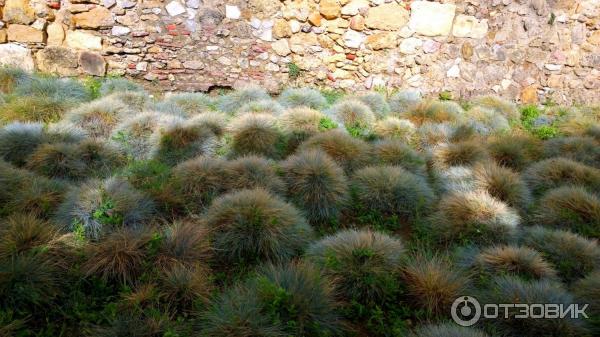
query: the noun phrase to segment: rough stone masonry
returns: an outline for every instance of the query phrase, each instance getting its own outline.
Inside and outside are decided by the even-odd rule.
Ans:
[[[12,64],[65,76],[117,74],[168,90],[203,91],[218,87],[236,87],[252,81],[275,91],[291,83],[360,90],[381,86],[418,89],[426,93],[449,91],[463,97],[491,93],[528,103],[551,101],[559,103],[590,103],[599,101],[597,93],[600,86],[600,0],[480,0],[448,1],[350,0],[18,0],[0,0],[0,64]]]

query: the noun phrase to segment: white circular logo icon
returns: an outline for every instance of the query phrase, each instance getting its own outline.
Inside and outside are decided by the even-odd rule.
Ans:
[[[474,325],[481,317],[481,307],[479,302],[475,298],[468,296],[461,296],[454,301],[451,307],[451,315],[453,320],[458,324],[466,327]]]

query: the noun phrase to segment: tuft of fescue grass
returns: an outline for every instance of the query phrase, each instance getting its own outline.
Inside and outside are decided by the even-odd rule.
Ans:
[[[0,93],[8,94],[12,93],[15,88],[32,79],[30,74],[23,70],[18,68],[12,67],[2,66],[0,69]]]
[[[46,137],[43,129],[43,125],[39,123],[28,123],[14,122],[4,126],[0,130],[0,159],[7,162],[20,167],[25,165],[28,156],[36,150],[36,148],[46,141]]]
[[[390,139],[397,139],[406,143],[410,143],[413,139],[416,131],[416,127],[412,122],[407,119],[401,119],[394,117],[387,117],[376,122],[373,127],[373,133],[377,138]]]
[[[490,337],[485,332],[476,328],[470,327],[465,327],[459,326],[453,322],[451,323],[446,323],[432,324],[424,325],[416,329],[416,330],[411,337]]]
[[[450,124],[444,123],[425,123],[417,129],[417,148],[423,151],[430,152],[434,148],[448,143],[453,132],[453,128]]]
[[[149,95],[142,91],[122,91],[120,92],[115,92],[109,95],[102,97],[114,99],[121,102],[125,104],[131,111],[136,112],[142,112],[148,110],[152,105],[152,100]]]
[[[251,155],[236,159],[227,163],[227,167],[230,178],[225,183],[228,190],[238,190],[245,189],[262,188],[276,195],[283,195],[285,192],[285,184],[278,175],[273,161],[262,157]]]
[[[93,276],[101,278],[106,281],[124,284],[132,284],[142,273],[149,253],[147,247],[151,238],[147,231],[133,230],[128,228],[124,228],[115,231],[107,236],[101,241],[89,244],[86,254],[86,259],[82,267],[84,274],[89,277]]]
[[[441,243],[457,243],[490,244],[507,242],[513,238],[521,219],[517,212],[504,203],[484,191],[468,191],[451,193],[442,197],[431,220],[430,229],[434,237]]]
[[[2,114],[0,117],[0,123],[5,123],[17,121],[24,122],[39,122],[46,123],[55,122],[61,119],[67,111],[77,106],[79,102],[71,100],[65,100],[48,96],[38,96],[33,95],[29,96],[11,96],[6,99],[6,103],[2,105]]]
[[[199,265],[203,266],[210,261],[213,253],[209,240],[210,234],[208,229],[205,225],[194,219],[189,219],[176,222],[165,227],[162,233],[160,242],[155,259],[155,263],[162,271],[167,271],[177,266],[186,266],[192,268]]]
[[[151,151],[151,158],[167,164],[173,166],[192,158],[200,156],[210,156],[215,153],[218,144],[218,140],[216,136],[209,127],[202,125],[195,125],[189,122],[182,123],[174,123],[165,128],[161,128],[152,135],[151,143],[154,145]]]
[[[304,107],[317,110],[325,108],[327,104],[327,101],[323,95],[317,90],[309,88],[288,88],[283,91],[280,95],[278,99],[279,103],[286,108],[291,108]]]
[[[228,129],[231,134],[231,155],[235,157],[247,155],[259,155],[274,159],[279,159],[285,154],[287,146],[285,136],[276,125],[276,120],[273,116],[266,114],[245,114],[234,119],[228,127]]]
[[[461,121],[465,113],[460,105],[451,101],[425,101],[408,110],[402,117],[410,120],[417,125],[421,125],[425,123],[455,123]]]
[[[330,108],[328,114],[336,121],[345,126],[348,131],[351,135],[356,137],[361,136],[366,136],[370,133],[370,129],[375,121],[375,116],[369,107],[357,99],[341,100]]]
[[[560,283],[548,280],[527,281],[514,277],[502,276],[494,279],[488,290],[482,292],[478,298],[481,303],[503,303],[534,304],[557,304],[565,306],[575,303],[572,295],[563,288]],[[532,336],[580,336],[585,335],[583,328],[583,321],[579,319],[574,319],[569,316],[562,318],[551,318],[539,319],[531,318],[519,319],[514,316],[519,313],[517,307],[504,309],[508,311],[508,319],[503,314],[494,319],[487,319],[483,322],[488,324],[492,330],[500,334],[509,335]]]
[[[373,306],[380,304],[392,297],[398,290],[399,285],[396,279],[401,269],[401,265],[404,248],[400,240],[381,233],[368,230],[345,230],[326,237],[311,245],[306,254],[307,259],[323,269],[325,275],[331,279],[336,290],[346,303],[357,302],[364,305]]]
[[[225,161],[219,158],[201,157],[181,163],[174,168],[170,177],[167,183],[167,190],[179,207],[190,213],[199,213],[205,210],[211,203],[214,198],[227,191],[227,187],[222,181],[230,176],[230,172]]]
[[[518,120],[520,117],[520,113],[515,104],[511,102],[498,97],[489,95],[490,96],[482,96],[474,98],[471,102],[472,104],[486,108],[491,110],[501,115],[510,120]]]
[[[106,97],[80,106],[66,114],[65,119],[70,122],[86,131],[90,137],[107,138],[118,124],[131,113],[127,105],[122,102],[112,98]]]
[[[214,201],[206,213],[206,223],[211,233],[211,241],[215,250],[219,252],[216,257],[223,267],[234,269],[241,269],[267,262],[279,263],[287,261],[301,254],[304,249],[313,237],[313,231],[299,211],[291,205],[261,189],[243,190],[224,195]]]
[[[333,159],[337,163],[344,168],[345,172],[351,172],[356,169],[366,166],[368,164],[371,149],[369,144],[359,139],[354,138],[347,133],[341,130],[334,129],[314,135],[301,144],[300,150],[319,149],[323,151]]]
[[[155,210],[154,202],[143,193],[135,189],[125,180],[118,178],[110,178],[105,180],[91,180],[70,191],[63,202],[57,210],[56,219],[58,223],[91,239],[97,239],[101,236],[121,227],[135,228],[150,220]]]
[[[213,110],[214,105],[215,103],[213,98],[203,93],[179,93],[168,96],[165,100],[165,102],[173,103],[180,107],[183,111],[189,115],[195,115],[204,113]]]
[[[197,306],[208,303],[211,295],[212,283],[210,271],[206,267],[200,266],[189,267],[182,265],[175,265],[174,267],[166,271],[161,275],[159,283],[159,290],[163,300],[171,312],[184,314],[193,312]]]
[[[519,240],[522,244],[530,247],[542,253],[545,259],[553,264],[559,275],[565,283],[570,284],[579,279],[583,278],[594,270],[600,267],[600,248],[597,241],[588,239],[569,231],[561,230],[553,230],[538,226],[528,228],[521,234]]]
[[[586,189],[579,187],[564,186],[549,191],[541,197],[533,215],[533,221],[540,225],[561,229],[567,229],[584,236],[590,238],[600,239],[600,197],[594,194],[589,193]]]
[[[194,116],[189,120],[189,124],[194,125],[200,127],[205,127],[211,130],[216,136],[220,138],[225,134],[227,122],[227,117],[224,113],[208,111]]]
[[[397,116],[403,115],[411,109],[419,104],[422,100],[422,96],[420,92],[407,90],[408,91],[401,91],[391,96],[388,103],[389,103],[391,113]]]
[[[384,141],[379,141],[373,144],[373,155],[374,159],[377,164],[399,166],[415,174],[425,176],[426,172],[426,161],[422,155],[403,142],[398,140],[382,140]]]
[[[269,99],[263,99],[265,100],[253,101],[249,102],[241,106],[235,113],[236,116],[247,114],[265,114],[274,116],[278,116],[284,111],[284,107],[283,107],[276,101]]]
[[[589,315],[589,319],[584,322],[592,334],[597,335],[600,331],[600,271],[595,271],[574,284],[572,288],[578,303],[585,304],[590,304],[586,313]]]
[[[47,218],[51,217],[65,196],[67,186],[61,182],[36,175],[26,170],[16,168],[7,163],[0,161],[0,184],[3,188],[0,191],[0,215],[4,216],[16,213],[23,213],[32,214],[43,218]]]
[[[533,162],[539,160],[542,156],[542,142],[538,139],[527,135],[511,134],[506,135],[498,135],[488,139],[487,148],[493,159],[501,166],[507,167],[517,171],[522,171]]]
[[[531,193],[528,186],[521,178],[519,174],[507,168],[501,167],[494,164],[487,163],[475,167],[473,171],[474,175],[475,186],[480,189],[487,191],[493,197],[505,203],[510,207],[524,211],[528,209],[532,201]]]
[[[283,175],[287,188],[287,198],[303,211],[312,223],[319,223],[325,221],[338,219],[341,209],[345,206],[349,196],[347,180],[342,168],[324,153],[317,150],[308,150],[289,157],[282,165]]]
[[[479,106],[475,106],[465,112],[465,117],[481,135],[487,135],[504,132],[510,130],[510,124],[507,118],[502,115],[497,113],[493,110]]]
[[[355,172],[351,180],[352,194],[356,204],[368,213],[372,212],[385,217],[398,217],[400,222],[416,220],[423,216],[433,203],[435,196],[424,177],[413,174],[399,166],[370,166]]]
[[[600,190],[600,170],[565,158],[551,158],[532,164],[523,174],[523,178],[530,187],[535,196],[539,196],[549,190],[563,186],[578,186],[587,188],[591,191],[596,191]]]
[[[356,98],[362,102],[370,108],[377,118],[383,118],[387,116],[390,112],[390,107],[386,100],[385,96],[377,92],[369,92],[361,95]]]
[[[78,180],[83,179],[86,175],[87,168],[84,162],[81,160],[77,146],[72,144],[57,143],[55,144],[45,144],[38,147],[29,157],[26,166],[28,169],[41,175],[51,178],[70,180]]]
[[[133,82],[123,78],[106,78],[103,82],[100,88],[100,92],[101,96],[107,96],[111,94],[115,93],[119,94],[125,92],[132,92],[136,93],[144,91],[143,87]]]
[[[424,310],[428,317],[441,317],[448,316],[452,302],[465,292],[470,282],[469,277],[462,273],[460,269],[453,267],[446,257],[440,256],[436,256],[428,257],[420,253],[409,258],[405,263],[401,271],[400,279],[404,286],[407,298],[407,303],[412,307],[416,309]]]
[[[30,214],[23,214],[15,213],[0,221],[0,260],[9,258],[13,256],[51,249],[53,244],[57,239],[59,235],[59,231],[55,225],[46,221],[37,218]]]
[[[593,137],[564,137],[560,138],[556,138],[546,141],[544,145],[544,157],[564,157],[588,165],[596,167],[600,167],[600,144]]]
[[[476,142],[471,141],[467,142],[455,143],[437,146],[433,150],[432,163],[434,168],[441,171],[453,166],[473,166],[478,163],[484,162],[489,160],[489,154],[483,146]]]
[[[334,298],[332,286],[320,273],[318,269],[307,263],[294,263],[281,266],[268,265],[262,268],[257,275],[233,288],[227,290],[216,299],[211,307],[202,317],[200,325],[202,336],[296,336],[342,336],[344,331],[344,325],[336,312],[338,306]]]
[[[84,85],[73,79],[67,78],[45,77],[35,76],[29,80],[23,81],[16,86],[13,93],[18,96],[22,96],[45,97],[50,98],[54,101],[58,102],[63,101],[68,101],[73,103],[79,103],[88,101],[92,98],[90,93]]]
[[[301,143],[310,137],[322,131],[329,129],[331,125],[335,129],[332,121],[321,112],[310,108],[303,107],[300,107],[287,110],[278,117],[277,122],[282,131],[288,135],[288,146],[291,151],[295,150]]]
[[[221,96],[218,100],[217,106],[220,111],[227,113],[234,113],[244,105],[250,102],[270,99],[268,93],[263,89],[257,86],[249,86],[238,90],[234,91],[224,96]]]
[[[556,279],[556,272],[550,263],[548,263],[538,251],[525,246],[503,245],[499,246],[488,247],[477,252],[472,256],[465,256],[465,260],[470,260],[466,264],[477,270],[479,275],[488,273],[493,276],[504,275],[513,275],[527,280]]]

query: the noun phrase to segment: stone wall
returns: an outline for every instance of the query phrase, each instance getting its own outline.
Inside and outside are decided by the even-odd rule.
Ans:
[[[326,86],[354,90],[362,90],[378,86],[417,88],[426,93],[448,91],[463,97],[494,92],[502,96],[527,102],[550,100],[560,103],[587,103],[599,101],[596,94],[600,86],[600,0],[477,0],[453,1],[339,0],[0,0],[0,63],[10,63],[66,76],[115,74],[129,77],[166,90],[204,91],[217,87],[234,87],[249,82],[256,82],[274,91],[289,84]]]

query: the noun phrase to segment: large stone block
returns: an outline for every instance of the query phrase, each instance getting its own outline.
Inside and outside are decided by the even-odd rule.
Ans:
[[[84,51],[79,54],[79,64],[81,68],[85,73],[96,76],[104,76],[106,72],[106,63],[104,59],[100,54],[91,52]]]
[[[8,26],[8,40],[11,41],[27,43],[45,43],[45,31],[38,30],[29,26],[16,24],[12,24]]]
[[[321,0],[319,7],[320,14],[325,18],[330,20],[339,17],[341,13],[341,7],[336,0]]]
[[[0,45],[0,65],[17,67],[27,71],[34,71],[34,63],[32,55],[30,50],[24,47],[17,44],[9,43]]]
[[[409,14],[407,10],[396,3],[390,3],[375,7],[371,7],[368,12],[365,24],[368,27],[373,29],[388,30],[398,30],[405,26],[409,18]]]
[[[46,32],[47,30],[47,45],[50,46],[61,46],[65,38],[65,34],[63,25],[59,22],[55,22],[47,26]]]
[[[30,6],[28,0],[6,0],[3,11],[3,20],[10,23],[19,24],[30,24],[35,21],[35,13],[34,9]]]
[[[481,39],[487,36],[488,29],[488,24],[486,19],[479,20],[473,16],[462,15],[458,15],[455,20],[453,26],[453,36],[457,37],[468,38]]]
[[[427,36],[447,36],[451,31],[456,9],[456,6],[452,4],[443,4],[435,2],[421,1],[411,3],[411,12],[409,26],[414,32]]]
[[[89,11],[81,13],[74,15],[74,20],[76,27],[81,28],[94,29],[111,27],[115,22],[111,12],[107,9],[103,7],[97,7]]]
[[[102,40],[100,36],[96,36],[84,31],[75,30],[77,31],[68,31],[66,37],[66,45],[72,48],[78,49],[101,50],[102,48]]]
[[[40,71],[57,74],[61,76],[76,76],[78,73],[77,69],[78,65],[77,57],[77,53],[67,48],[62,47],[50,46],[38,52],[36,56],[37,65]]]
[[[371,35],[367,37],[366,44],[370,49],[374,50],[378,50],[391,48],[395,48],[398,44],[398,37],[395,33],[387,32],[382,32],[384,33],[379,33]]]

